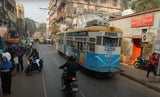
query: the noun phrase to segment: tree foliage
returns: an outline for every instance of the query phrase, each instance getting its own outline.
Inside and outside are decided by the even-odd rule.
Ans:
[[[34,20],[27,18],[25,18],[25,31],[26,33],[29,32],[31,36],[32,35],[35,33],[36,29],[36,24]]]
[[[148,10],[152,10],[160,7],[160,0],[137,0],[139,1],[132,2],[131,7],[131,8],[137,12],[140,12]]]
[[[37,28],[37,32],[44,33],[46,33],[46,23],[40,23]]]
[[[128,9],[130,4],[128,3],[132,0],[121,0],[121,4],[122,10],[124,10]]]
[[[131,49],[129,47],[129,42],[127,40],[123,39],[122,42],[122,54],[127,55],[129,55],[129,53]]]
[[[60,32],[59,28],[56,24],[52,24],[51,29],[51,33],[54,34],[58,32]]]
[[[149,59],[149,55],[150,57],[153,52],[155,46],[155,42],[153,41],[150,42],[145,44],[144,43],[143,50],[143,56],[145,59]]]

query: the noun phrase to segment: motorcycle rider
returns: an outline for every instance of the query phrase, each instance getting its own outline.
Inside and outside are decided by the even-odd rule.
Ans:
[[[71,78],[76,77],[76,71],[78,70],[78,66],[75,61],[76,59],[76,57],[72,56],[71,55],[68,59],[68,61],[63,65],[58,68],[60,69],[62,69],[66,68],[66,75],[64,76],[62,76],[62,80],[64,80],[64,83],[61,84],[63,84],[62,89],[63,91],[68,83],[69,85],[71,81]]]
[[[30,54],[29,58],[33,56],[33,58],[36,62],[39,68],[40,65],[39,62],[40,61],[39,58],[39,51],[38,53],[37,49],[34,48],[32,51],[31,56]]]

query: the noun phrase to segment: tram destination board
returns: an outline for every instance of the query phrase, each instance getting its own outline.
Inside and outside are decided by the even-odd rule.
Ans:
[[[105,32],[105,36],[116,37],[117,35],[117,33],[111,32]]]

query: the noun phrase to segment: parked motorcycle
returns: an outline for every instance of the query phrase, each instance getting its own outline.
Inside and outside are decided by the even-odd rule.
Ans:
[[[38,66],[38,65],[34,59],[29,59],[27,69],[26,67],[25,72],[26,76],[31,76],[33,71],[37,71],[41,72],[41,71],[43,68],[43,61],[44,60],[40,59],[39,64],[41,66]]]
[[[69,84],[67,84],[64,90],[65,94],[66,97],[75,97],[76,96],[76,92],[78,92],[78,82],[76,78],[76,77],[69,78],[65,78],[68,76],[66,76],[67,74],[67,70],[65,69],[63,69],[64,71],[62,75],[61,82],[62,80],[62,87],[64,85],[64,81],[66,80],[63,79],[68,79],[67,81],[69,81]]]
[[[145,60],[141,57],[139,57],[141,56],[137,57],[137,59],[134,63],[134,67],[136,68],[147,69],[150,63],[150,60]]]

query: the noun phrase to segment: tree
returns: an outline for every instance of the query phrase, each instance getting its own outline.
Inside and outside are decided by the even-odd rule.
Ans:
[[[40,23],[37,28],[37,32],[40,32],[41,34],[46,33],[46,23]]]
[[[127,40],[123,39],[122,42],[122,47],[121,51],[122,49],[121,53],[125,55],[129,55],[130,50],[131,50],[128,45],[129,45],[129,42]]]
[[[130,4],[129,2],[131,2],[131,0],[121,0],[121,6],[122,10],[125,10],[129,8]]]
[[[143,55],[145,56],[142,56],[146,59],[150,59],[149,58],[152,54],[154,50],[155,46],[155,41],[150,41],[152,42],[146,43],[143,45]]]
[[[60,32],[59,28],[56,24],[52,24],[51,29],[51,33],[54,34],[58,32]]]
[[[31,36],[35,33],[36,29],[36,22],[34,20],[27,18],[25,18],[25,31],[26,33],[29,32]]]
[[[160,0],[140,0],[132,2],[131,7],[131,8],[137,12],[147,11],[148,10],[152,10],[160,7]]]

